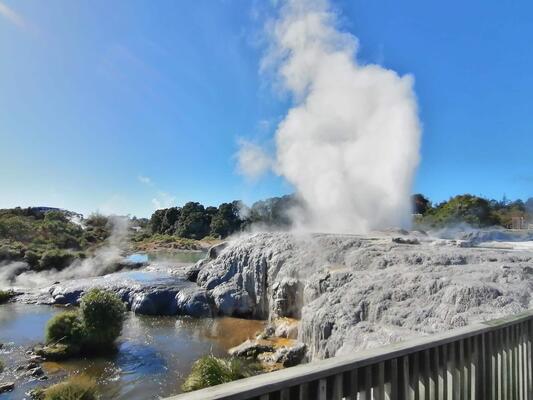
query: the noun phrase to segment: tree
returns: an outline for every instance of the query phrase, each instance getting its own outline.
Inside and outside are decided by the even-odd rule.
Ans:
[[[240,207],[240,202],[234,201],[235,202],[221,204],[218,209],[216,214],[212,217],[211,224],[211,235],[223,238],[237,231],[241,228],[243,222],[239,215]]]
[[[413,212],[413,213],[417,214],[421,214],[424,215],[431,207],[431,203],[424,195],[420,194],[416,194],[412,196]]]
[[[467,194],[453,197],[449,201],[441,203],[431,210],[430,215],[432,224],[439,226],[461,223],[466,223],[476,227],[481,227],[494,225],[498,223],[498,219],[491,208],[489,201],[485,199],[475,196]]]
[[[181,237],[200,240],[209,234],[211,220],[210,216],[206,213],[204,206],[197,202],[188,202],[182,207],[175,234]]]
[[[296,206],[301,205],[294,195],[287,195],[280,197],[275,197],[254,203],[250,209],[246,224],[261,223],[271,226],[284,228],[291,225],[291,220],[289,216],[289,210]]]
[[[177,207],[172,207],[167,209],[166,208],[161,224],[160,231],[159,233],[171,235],[175,233],[176,228],[176,224],[178,221],[181,214],[181,209]]]
[[[152,234],[161,233],[161,228],[163,219],[165,215],[166,209],[160,209],[155,211],[152,215],[150,219],[150,227]]]

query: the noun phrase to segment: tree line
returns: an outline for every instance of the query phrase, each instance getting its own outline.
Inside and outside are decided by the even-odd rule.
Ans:
[[[244,230],[253,224],[261,224],[275,227],[279,229],[287,228],[291,223],[287,212],[297,202],[293,195],[280,196],[256,202],[250,207],[237,200],[230,203],[222,203],[217,207],[205,206],[197,202],[188,202],[182,207],[173,207],[156,210],[150,218],[149,226],[152,234],[158,234],[171,235],[198,240],[208,236],[224,238],[236,232]]]
[[[442,227],[456,224],[465,223],[477,228],[493,226],[498,226],[506,228],[514,227],[513,220],[517,220],[521,221],[525,224],[533,222],[533,197],[524,201],[520,199],[511,201],[504,197],[502,200],[489,199],[469,194],[458,195],[453,197],[448,200],[433,205],[431,201],[422,194],[415,194],[412,199],[415,224],[432,227]]]

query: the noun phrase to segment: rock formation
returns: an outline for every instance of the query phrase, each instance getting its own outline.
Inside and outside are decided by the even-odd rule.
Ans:
[[[207,292],[218,315],[244,316],[264,319],[276,317],[296,317],[302,319],[298,339],[306,344],[311,357],[323,358],[389,343],[417,335],[429,334],[522,311],[530,307],[533,284],[532,252],[473,247],[475,243],[431,238],[421,233],[405,235],[398,240],[398,231],[367,236],[343,235],[312,235],[302,236],[285,233],[261,233],[233,241],[214,259],[202,262],[196,283]]]

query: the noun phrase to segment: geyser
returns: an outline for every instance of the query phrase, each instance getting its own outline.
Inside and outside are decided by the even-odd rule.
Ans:
[[[294,98],[294,105],[279,125],[275,134],[276,150],[274,170],[292,184],[305,207],[294,212],[295,227],[314,231],[356,233],[383,228],[409,225],[411,210],[410,196],[414,173],[419,162],[420,128],[417,112],[417,103],[411,76],[400,76],[395,72],[376,65],[361,65],[356,60],[358,42],[355,36],[337,30],[337,17],[326,0],[286,0],[279,9],[279,17],[268,26],[270,45],[262,65],[274,69],[281,84]]]

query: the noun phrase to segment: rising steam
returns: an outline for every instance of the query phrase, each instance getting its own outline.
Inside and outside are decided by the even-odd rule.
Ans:
[[[113,216],[108,216],[111,226],[111,234],[104,246],[96,250],[92,256],[86,259],[74,261],[71,265],[64,269],[59,271],[54,269],[50,270],[37,272],[32,270],[23,262],[15,262],[4,265],[0,264],[0,288],[5,285],[12,287],[23,288],[43,287],[57,281],[98,276],[113,272],[114,265],[122,260],[122,253],[127,243],[129,221],[127,217]]]
[[[295,106],[290,109],[276,131],[276,149],[275,171],[290,182],[305,205],[305,209],[295,210],[295,225],[308,230],[332,232],[363,232],[378,228],[405,226],[409,224],[411,209],[410,197],[413,178],[419,159],[420,129],[412,77],[399,75],[378,65],[359,65],[355,58],[358,46],[357,37],[338,31],[336,17],[326,0],[286,0],[281,8],[278,19],[269,25],[270,46],[262,66],[275,69],[282,87],[290,92],[295,100]]]

